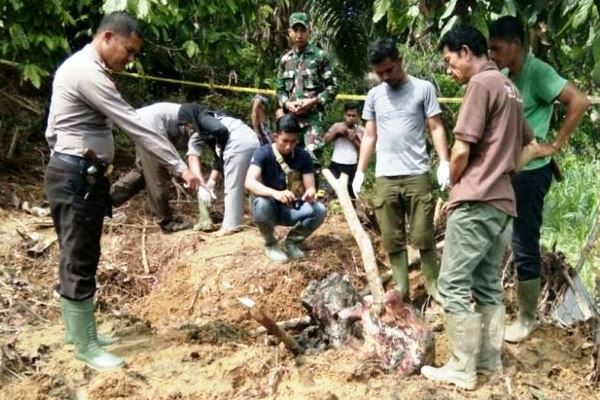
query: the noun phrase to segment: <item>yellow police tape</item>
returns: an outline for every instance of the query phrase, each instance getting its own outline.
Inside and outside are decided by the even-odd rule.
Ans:
[[[149,80],[168,83],[206,88],[213,90],[222,90],[246,93],[259,94],[265,94],[275,96],[275,90],[224,85],[208,83],[204,83],[166,78],[127,72],[119,72],[116,74],[138,79]],[[366,95],[346,94],[338,94],[335,100],[349,100],[362,101],[365,99]],[[441,103],[452,103],[457,104],[462,102],[462,98],[455,98],[439,97],[438,100]],[[16,62],[0,59],[0,64],[2,64],[18,68],[20,64]],[[600,97],[596,96],[588,96],[589,100],[594,104],[600,104]]]
[[[162,82],[207,88],[214,90],[223,90],[246,93],[263,94],[267,94],[275,97],[275,91],[268,89],[251,88],[227,85],[223,85],[206,83],[202,83],[190,81],[172,79],[146,75],[141,75],[136,73],[124,72],[120,72],[117,74],[139,79],[152,80]],[[365,99],[366,95],[344,94],[338,94],[335,100],[352,100],[361,101]],[[437,100],[443,103],[460,103],[463,98],[444,98],[442,97]]]

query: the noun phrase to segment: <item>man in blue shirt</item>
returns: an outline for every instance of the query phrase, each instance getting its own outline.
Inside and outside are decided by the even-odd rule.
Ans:
[[[288,114],[278,120],[274,143],[262,146],[254,153],[246,178],[245,185],[254,197],[252,204],[253,217],[265,241],[267,256],[274,261],[285,262],[290,258],[298,259],[304,257],[304,253],[297,246],[320,226],[325,219],[326,211],[325,206],[316,200],[316,194],[313,163],[307,151],[297,147],[301,128],[295,115]],[[283,242],[282,248],[278,247],[274,232],[275,225],[293,226]]]

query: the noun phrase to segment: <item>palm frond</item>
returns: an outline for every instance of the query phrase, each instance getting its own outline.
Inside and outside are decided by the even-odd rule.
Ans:
[[[315,24],[322,32],[324,37],[328,38],[328,46],[344,69],[353,74],[362,74],[367,71],[369,67],[366,50],[369,43],[369,34],[372,24],[372,12],[373,2],[362,0],[311,0],[310,5],[310,11]]]

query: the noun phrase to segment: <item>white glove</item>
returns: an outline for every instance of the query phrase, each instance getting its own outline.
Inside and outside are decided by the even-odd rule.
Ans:
[[[355,176],[352,183],[352,189],[356,197],[357,196],[358,196],[361,190],[364,180],[364,173],[360,171],[356,170]]]
[[[443,191],[447,189],[450,185],[450,163],[447,161],[440,161],[437,171],[437,180],[441,190]]]
[[[206,182],[206,187],[211,191],[213,196],[215,196],[214,194],[214,190],[216,185],[216,182],[214,180],[210,179]],[[214,198],[216,197],[212,197]]]
[[[211,206],[212,200],[217,198],[216,197],[213,191],[203,186],[199,186],[201,187],[198,190],[198,201],[206,205],[207,206]]]

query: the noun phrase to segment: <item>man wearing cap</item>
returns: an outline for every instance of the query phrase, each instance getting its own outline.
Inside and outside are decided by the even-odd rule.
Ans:
[[[113,122],[122,128],[136,144],[153,156],[173,175],[181,178],[189,189],[196,190],[201,181],[186,165],[166,138],[155,134],[153,130],[121,96],[112,79],[111,72],[121,70],[132,61],[142,46],[142,33],[137,21],[127,13],[115,12],[105,16],[97,29],[92,42],[66,60],[55,73],[46,137],[52,152],[45,176],[45,187],[60,247],[59,282],[60,307],[66,330],[65,340],[75,345],[74,356],[94,369],[105,370],[121,367],[124,360],[102,348],[115,340],[97,335],[93,300],[96,289],[96,272],[100,255],[100,244],[104,217],[111,214],[110,186],[106,175],[107,167],[113,160],[114,153]]]
[[[325,51],[309,42],[310,30],[307,13],[297,12],[290,15],[288,34],[293,47],[283,55],[279,61],[276,92],[279,105],[285,113],[296,115],[302,129],[300,140],[310,153],[321,147],[321,139],[324,130],[322,116],[326,106],[332,103],[335,98],[337,90],[337,82],[330,62]]]

